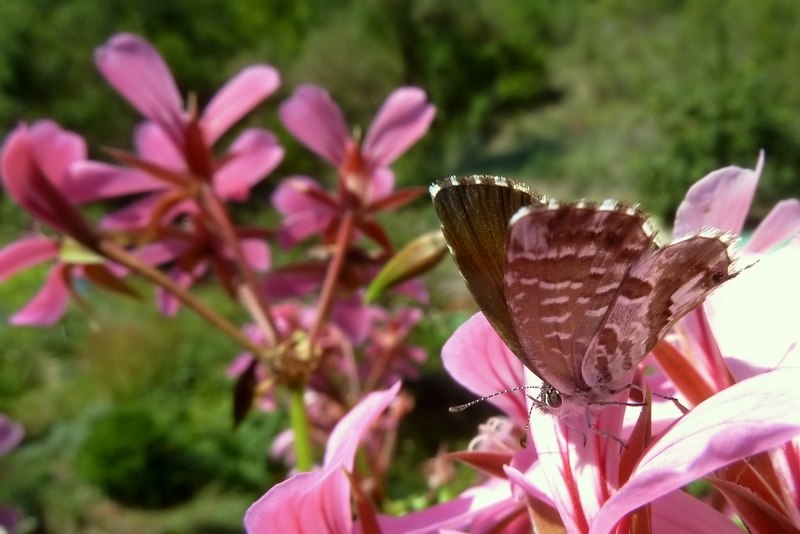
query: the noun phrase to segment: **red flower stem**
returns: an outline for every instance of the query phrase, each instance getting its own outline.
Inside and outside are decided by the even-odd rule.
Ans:
[[[323,326],[332,306],[337,282],[342,269],[354,227],[355,215],[352,210],[346,210],[341,221],[338,230],[334,253],[327,270],[319,298],[315,320],[309,335],[312,345],[316,342],[322,330]]]
[[[394,344],[392,347],[388,347],[381,351],[380,356],[372,367],[364,385],[363,392],[369,392],[374,391],[379,385],[381,380],[388,369],[394,354]]]
[[[242,333],[240,329],[220,315],[185,289],[180,286],[160,270],[143,262],[112,241],[101,241],[98,246],[98,250],[106,257],[140,274],[156,284],[166,289],[172,293],[187,306],[193,310],[210,324],[222,332],[241,346],[256,355],[261,355],[262,347],[255,343]]]
[[[239,239],[225,206],[216,195],[209,185],[204,185],[201,192],[204,203],[213,219],[218,225],[222,238],[233,250],[246,292],[251,299],[247,302],[243,302],[265,335],[267,345],[275,345],[278,340],[278,331],[273,318],[269,304],[259,289],[260,284],[245,256]],[[240,294],[244,289],[240,289]]]

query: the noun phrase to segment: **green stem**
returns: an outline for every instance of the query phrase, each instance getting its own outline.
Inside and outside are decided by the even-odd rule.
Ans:
[[[297,463],[296,464],[298,471],[303,472],[308,471],[312,468],[313,460],[310,438],[310,432],[305,403],[303,397],[304,391],[303,387],[295,386],[289,388],[290,404],[290,420],[294,435],[294,446]]]

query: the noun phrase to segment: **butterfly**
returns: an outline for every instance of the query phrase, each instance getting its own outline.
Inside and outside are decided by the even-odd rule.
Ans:
[[[701,304],[712,291],[739,273],[735,266],[734,235],[706,228],[662,246],[656,242],[656,232],[643,211],[614,201],[563,203],[547,199],[522,183],[494,176],[453,177],[431,185],[430,192],[448,247],[467,286],[487,320],[515,356],[544,382],[539,397],[531,399],[541,411],[560,417],[584,410],[589,422],[589,407],[605,404],[631,385],[636,367],[679,319]]]

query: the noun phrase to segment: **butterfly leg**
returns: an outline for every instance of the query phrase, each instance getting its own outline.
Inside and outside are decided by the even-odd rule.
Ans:
[[[600,436],[608,438],[613,440],[620,444],[623,448],[627,448],[626,443],[620,438],[594,427],[591,415],[591,410],[587,406],[585,413],[587,426],[591,431]],[[595,404],[618,405],[629,405],[624,403],[617,403],[609,402],[607,403],[592,403]],[[586,435],[581,432],[584,437],[584,447],[586,444]],[[641,406],[644,404],[637,404],[634,406]]]
[[[684,406],[677,398],[670,396],[665,395],[655,392],[651,391],[651,394],[662,399],[671,401],[678,409],[684,415],[688,413],[689,409]],[[641,386],[634,383],[630,383],[627,387],[637,390],[644,394],[646,390]],[[627,404],[630,405],[637,405],[644,406],[643,402],[638,404]]]

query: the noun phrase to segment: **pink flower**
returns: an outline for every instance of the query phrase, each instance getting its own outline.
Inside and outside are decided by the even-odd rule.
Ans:
[[[252,187],[277,166],[284,154],[274,135],[262,129],[251,128],[240,134],[223,157],[215,158],[212,148],[219,137],[276,89],[281,81],[276,70],[266,65],[257,65],[246,68],[229,81],[211,100],[199,116],[192,103],[186,111],[174,80],[164,60],[148,42],[132,34],[117,34],[96,51],[95,58],[98,67],[111,85],[149,120],[137,128],[134,139],[137,151],[135,156],[118,152],[114,153],[133,168],[122,168],[98,162],[86,162],[77,169],[80,178],[87,183],[95,184],[98,196],[107,197],[134,193],[153,192],[105,220],[106,227],[118,229],[144,227],[153,214],[169,218],[194,209],[190,201],[200,184],[210,182],[217,197],[228,200],[246,200]]]
[[[345,471],[353,473],[355,455],[359,444],[383,411],[393,402],[400,389],[400,382],[387,390],[372,393],[366,396],[337,424],[328,441],[323,466],[315,471],[297,474],[274,486],[247,510],[244,522],[249,533],[285,532],[351,532],[353,528],[350,483]]]
[[[31,126],[19,125],[7,138],[0,156],[3,180],[9,194],[18,204],[49,225],[73,238],[85,247],[93,248],[99,237],[75,207],[94,194],[86,185],[77,181],[71,171],[86,156],[86,146],[81,136],[64,130],[53,121],[38,121]],[[74,279],[86,277],[107,288],[129,292],[117,277],[121,273],[117,267],[103,265],[102,260],[69,239],[32,235],[13,242],[0,250],[0,283],[19,272],[45,262],[54,263],[41,290],[24,308],[11,317],[11,324],[48,326],[59,320],[65,312],[71,295],[78,297],[74,287]],[[68,259],[64,249],[73,249],[72,257],[81,248],[82,260]]]
[[[371,390],[378,385],[382,385],[406,378],[417,378],[419,374],[418,366],[425,361],[427,354],[423,348],[408,345],[408,338],[413,328],[422,319],[422,310],[410,308],[403,308],[392,314],[381,308],[375,308],[375,322],[369,332],[369,337],[364,352],[365,360],[360,367],[360,373],[364,378],[365,390]]]
[[[70,265],[58,261],[60,245],[57,239],[41,236],[31,236],[16,241],[0,250],[0,282],[3,282],[18,272],[31,268],[38,264],[49,261],[56,261],[55,265],[52,267],[44,285],[36,296],[22,309],[10,317],[11,324],[49,326],[58,321],[66,311],[71,296],[68,282],[70,275]]]
[[[234,253],[230,245],[210,230],[202,216],[191,215],[186,218],[181,228],[167,228],[162,231],[163,239],[147,245],[135,253],[140,259],[151,265],[168,266],[170,276],[182,287],[188,289],[211,272],[215,274],[222,287],[235,299],[236,295],[238,271]],[[253,270],[262,272],[267,270],[271,262],[271,252],[260,232],[250,232],[244,229],[237,229],[236,233],[245,259]],[[172,316],[180,309],[180,302],[175,295],[160,286],[157,290],[158,309],[165,315]]]
[[[761,357],[761,372],[780,361],[783,366],[743,381],[706,398],[687,415],[676,420],[674,409],[665,421],[673,425],[651,425],[650,409],[664,403],[650,402],[647,407],[604,406],[593,415],[592,432],[585,436],[583,416],[559,419],[535,411],[530,424],[536,459],[524,463],[506,424],[486,427],[471,445],[475,450],[452,455],[494,476],[450,502],[401,518],[380,518],[385,532],[424,532],[440,528],[468,530],[517,527],[522,532],[553,527],[554,512],[568,532],[628,532],[635,513],[649,516],[636,524],[640,529],[650,525],[654,531],[687,532],[740,532],[730,518],[682,491],[683,485],[705,476],[724,492],[745,524],[766,526],[768,531],[786,531],[799,516],[800,477],[796,476],[800,454],[800,416],[796,413],[800,399],[792,391],[800,375],[800,335],[795,314],[787,313],[800,299],[800,283],[794,275],[800,268],[800,241],[796,237],[790,246],[774,256],[793,255],[793,262],[783,264],[783,270],[765,271],[773,258],[762,258],[764,278],[756,281],[757,266],[748,270],[711,298],[710,326],[723,351],[750,352],[749,362]],[[511,354],[480,313],[459,328],[441,352],[447,369],[457,380],[479,394],[489,394],[523,384],[521,363]],[[527,415],[521,394],[515,393],[489,398],[522,425]],[[726,335],[718,332],[715,301],[746,286],[750,289],[726,299],[719,307],[730,321],[728,336],[737,335],[729,350]],[[758,464],[751,456],[769,450],[778,478],[768,470],[747,476]],[[780,242],[792,237],[788,235],[762,234],[763,242]],[[770,496],[753,489],[749,478],[761,480]],[[779,227],[793,229],[792,217],[781,216]],[[779,488],[785,502],[774,507],[775,488]],[[527,383],[536,386],[542,382],[528,372]],[[527,511],[530,522],[520,520],[519,511]],[[627,440],[624,450],[611,436]],[[653,438],[651,434],[655,427],[665,428]],[[770,285],[783,292],[777,299]],[[661,383],[663,375],[647,375],[648,380],[654,377]],[[511,486],[499,493],[497,484]]]
[[[276,299],[305,296],[321,287],[332,258],[328,257],[322,260],[311,260],[290,264],[274,270],[266,274],[263,280],[262,289],[269,298]],[[351,248],[346,255],[341,274],[337,280],[336,292],[338,297],[345,300],[361,290],[373,280],[382,267],[384,262],[367,254],[358,248]],[[391,288],[390,292],[403,295],[423,304],[428,303],[428,293],[419,279],[410,279]]]
[[[0,157],[0,173],[7,191],[14,201],[37,218],[57,230],[74,238],[90,248],[96,246],[97,237],[93,229],[74,206],[83,199],[84,189],[74,186],[74,180],[69,167],[86,156],[86,147],[82,137],[62,129],[53,121],[39,121],[29,127],[22,123],[14,129],[5,140]]]
[[[745,169],[733,166],[713,171],[692,186],[677,211],[674,228],[675,235],[680,236],[696,231],[704,227],[711,227],[728,231],[735,234],[741,234],[764,164],[764,154],[762,150],[759,157],[755,170]],[[746,244],[744,250],[751,253],[764,253],[789,240],[800,232],[800,199],[788,199],[778,203],[758,226]]]
[[[381,528],[384,533],[418,533],[449,529],[464,531],[492,531],[503,527],[509,532],[531,532],[524,502],[515,498],[504,467],[511,464],[526,472],[539,472],[536,452],[533,448],[523,449],[519,447],[519,440],[527,415],[523,393],[494,396],[488,400],[506,413],[507,418],[497,419],[482,426],[481,433],[473,440],[468,451],[453,453],[448,456],[476,467],[488,476],[483,482],[465,491],[455,499],[403,517],[379,516]],[[484,395],[523,384],[523,366],[494,332],[482,314],[478,313],[458,328],[442,349],[442,358],[446,369],[457,381],[477,395]],[[539,491],[539,498],[549,502],[549,497]],[[519,522],[520,518],[524,519],[518,528],[510,528]]]
[[[713,227],[737,234],[741,234],[764,164],[763,151],[754,170],[731,166],[711,172],[692,186],[677,211],[674,232],[677,236],[697,231],[704,227]],[[676,377],[698,377],[693,381],[686,381],[680,384],[690,403],[697,403],[712,393],[732,384],[733,380],[720,352],[710,328],[704,305],[684,317],[677,327],[678,336],[670,338],[677,344],[679,352],[688,358],[685,363],[681,362],[681,370],[671,374]],[[800,200],[788,199],[779,202],[761,222],[742,249],[745,258],[759,258],[800,234]],[[761,343],[768,340],[769,336],[758,335],[751,338]],[[747,269],[740,277],[747,277],[751,269]],[[708,302],[715,300],[713,294]],[[731,284],[739,284],[738,279]]]
[[[568,532],[610,532],[633,511],[650,502],[653,528],[657,531],[672,528],[679,532],[694,532],[700,524],[715,532],[737,532],[737,527],[729,519],[702,502],[682,493],[680,488],[689,482],[752,455],[773,448],[800,434],[800,398],[792,392],[800,373],[797,368],[782,368],[745,381],[711,397],[647,445],[645,427],[632,431],[627,449],[621,450],[619,444],[607,436],[592,432],[584,446],[579,428],[584,421],[557,419],[535,411],[531,422],[532,438],[538,460],[521,462],[524,451],[506,453],[505,465],[500,465],[510,485],[503,500],[492,484],[477,487],[454,501],[410,517],[387,520],[386,524],[398,531],[415,524],[423,514],[438,527],[473,530],[483,511],[490,510],[493,517],[506,517],[497,507],[509,514],[513,508],[527,510],[535,521],[549,505],[554,506]],[[462,382],[484,394],[512,386],[522,367],[481,315],[477,315],[456,331],[443,350],[446,367]],[[624,406],[607,406],[597,414],[594,428],[612,435],[625,437],[623,423]],[[491,398],[521,423],[527,415],[517,393]],[[494,495],[482,510],[474,504],[475,492],[485,498]],[[498,450],[492,463],[501,458],[506,446]],[[482,464],[487,466],[490,457],[483,452]],[[637,416],[642,408],[627,408]]]
[[[308,148],[334,165],[340,175],[337,194],[330,194],[310,178],[301,176],[290,177],[283,182],[273,196],[273,204],[285,217],[281,227],[281,244],[286,247],[313,235],[322,233],[325,242],[332,242],[344,211],[353,210],[357,213],[356,225],[359,230],[387,249],[392,249],[383,231],[372,219],[373,214],[384,210],[396,208],[418,197],[423,191],[410,189],[393,193],[394,177],[389,165],[425,134],[435,114],[435,110],[422,90],[412,87],[405,87],[395,90],[385,101],[361,144],[351,137],[341,111],[323,89],[312,85],[300,86],[280,108],[280,116],[286,128]]]
[[[12,420],[3,414],[0,414],[0,456],[7,454],[21,443],[25,433],[22,425]]]

